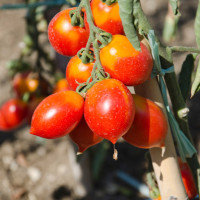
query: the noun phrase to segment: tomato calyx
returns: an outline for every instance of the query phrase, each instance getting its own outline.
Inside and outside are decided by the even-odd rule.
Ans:
[[[105,3],[109,6],[117,2],[119,0],[100,0],[104,3]]]
[[[81,59],[82,63],[86,64],[94,62],[95,58],[94,57],[94,51],[91,49],[82,48],[77,54],[77,56]]]
[[[72,10],[68,13],[70,14],[71,22],[72,26],[78,26],[82,28],[85,26],[84,23],[84,13],[78,8],[74,10]]]

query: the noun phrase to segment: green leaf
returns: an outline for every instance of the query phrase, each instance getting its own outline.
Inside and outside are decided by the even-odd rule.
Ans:
[[[178,79],[180,90],[181,88],[181,92],[184,100],[186,101],[187,98],[189,94],[190,90],[191,82],[191,78],[194,67],[194,58],[192,54],[188,54],[185,60],[182,65],[181,71],[179,75],[179,81]]]
[[[172,7],[172,8],[174,15],[179,15],[180,17],[180,14],[178,6],[178,0],[171,0],[169,1]]]
[[[138,38],[137,33],[134,26],[133,9],[134,8],[133,1],[134,0],[120,0],[118,1],[119,7],[119,11],[123,26],[124,30],[124,31],[128,39],[131,43],[134,48],[139,51],[141,50],[140,45],[139,39]]]
[[[192,83],[191,93],[191,97],[197,92],[200,90],[200,60],[199,60],[196,72],[193,84]]]
[[[197,11],[196,13],[195,24],[194,26],[195,30],[196,41],[199,48],[200,48],[200,0],[199,1]]]

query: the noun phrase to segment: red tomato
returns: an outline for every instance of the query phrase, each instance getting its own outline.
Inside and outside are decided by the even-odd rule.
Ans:
[[[67,9],[60,12],[56,15],[54,17],[51,21],[48,27],[48,34],[49,40],[54,49],[59,53],[66,56],[74,56],[81,48],[85,47],[89,36],[89,31],[84,28],[82,28],[78,26],[72,26],[71,23],[71,19],[69,14],[70,10],[77,9],[75,8],[69,8],[71,9]]]
[[[68,83],[66,79],[64,78],[62,79],[61,79],[57,82],[55,86],[53,94],[54,93],[64,91],[70,90],[70,88]]]
[[[62,91],[64,92],[59,92],[51,95],[46,98],[39,104],[34,113],[32,118],[31,127],[30,133],[44,138],[51,139],[58,138],[64,136],[74,129],[81,119],[81,118],[83,114],[84,100],[80,95],[73,91]]]
[[[116,143],[117,139],[126,133],[130,127],[133,121],[135,112],[134,102],[130,92],[124,84],[117,80],[113,79],[107,79],[100,82],[96,83],[93,87],[89,89],[86,95],[84,110],[85,119],[88,125],[94,133],[98,134],[99,136],[109,140],[114,144]]]
[[[146,46],[142,43],[140,43],[141,45],[141,52],[135,50],[129,41],[126,36],[120,35],[113,35],[112,40],[108,45],[101,49],[100,54],[100,58],[102,65],[106,72],[108,72],[111,76],[113,78],[117,79],[121,81],[126,85],[137,85],[142,83],[146,81],[150,76],[153,66],[153,60],[151,55]]]
[[[194,199],[195,195],[196,197],[198,193],[196,187],[194,179],[191,171],[187,163],[183,163],[179,157],[178,160],[181,172],[182,178],[182,180],[184,184],[187,194],[190,200]]]
[[[1,109],[0,110],[0,130],[3,131],[8,131],[9,129],[9,127],[5,120],[4,116]]]
[[[81,59],[80,59],[77,55],[72,58],[71,59],[68,64],[66,70],[66,77],[68,82],[71,89],[75,91],[78,85],[78,83],[81,83],[86,82],[91,75],[91,74],[93,67],[94,63],[90,63],[86,64],[82,63]]]
[[[13,86],[14,90],[16,93],[18,97],[22,97],[23,95],[24,94],[28,92],[28,93],[32,93],[36,91],[39,85],[39,81],[35,78],[31,77],[31,73],[30,72],[26,72],[24,73],[19,73],[14,76],[13,82]]]
[[[133,95],[135,106],[136,111],[135,114],[135,118],[131,127],[129,130],[123,137],[127,142],[137,147],[141,148],[145,148],[160,147],[164,145],[164,141],[167,133],[168,128],[167,121],[161,109],[153,102],[149,100],[138,95]]]
[[[10,100],[4,103],[1,108],[1,114],[3,115],[5,122],[6,125],[7,123],[8,128],[11,129],[15,128],[21,124],[25,118],[27,113],[27,106],[24,102],[19,99],[10,99]]]
[[[92,0],[91,3],[91,8],[95,25],[103,30],[112,34],[124,34],[122,22],[119,13],[119,6],[117,2],[110,5],[109,6],[105,3],[104,3],[100,0]],[[88,26],[87,21],[86,23],[85,22],[87,28]]]
[[[79,123],[77,127],[71,132],[69,134],[70,138],[77,144],[79,148],[79,152],[81,153],[85,151],[88,148],[94,145],[95,145],[103,140],[104,139],[100,137],[91,131],[91,130],[86,123],[84,117],[82,117],[82,119]]]

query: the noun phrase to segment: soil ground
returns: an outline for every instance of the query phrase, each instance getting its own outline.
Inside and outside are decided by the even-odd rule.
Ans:
[[[148,151],[135,148],[122,141],[117,144],[117,148],[119,152],[119,158],[117,162],[112,159],[113,148],[111,144],[105,142],[92,148],[81,156],[76,156],[76,148],[67,136],[56,140],[41,140],[29,134],[29,126],[25,125],[12,132],[0,132],[0,200],[70,200],[74,199],[97,200],[125,200],[132,199],[136,200],[148,198],[143,197],[132,187],[117,177],[119,171],[125,172],[139,181],[144,182],[144,175],[146,170],[145,153]],[[8,61],[19,57],[20,48],[20,44],[25,34],[25,23],[24,18],[26,11],[24,8],[19,10],[0,10],[0,105],[14,95],[12,91],[10,76],[5,66]],[[196,0],[182,1],[180,9],[182,15],[180,19],[178,29],[176,41],[169,44],[171,45],[178,45],[195,46],[195,38],[193,29],[195,13],[198,1]],[[163,26],[163,21],[167,11],[167,0],[142,0],[143,7],[156,33],[161,37]],[[198,94],[193,99],[188,101],[190,109],[189,117],[190,127],[194,138],[198,138],[200,127],[200,99]],[[184,59],[186,54],[175,53],[174,57],[176,72],[179,73],[181,64]],[[22,0],[1,0],[0,4],[22,2]],[[105,156],[103,166],[98,159],[104,150]]]

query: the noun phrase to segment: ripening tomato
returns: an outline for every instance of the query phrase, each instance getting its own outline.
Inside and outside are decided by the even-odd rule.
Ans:
[[[160,147],[164,146],[164,143],[168,128],[167,121],[161,109],[153,102],[149,100],[138,95],[134,94],[133,97],[134,99],[136,112],[135,113],[135,118],[129,131],[122,137],[130,144],[140,148],[145,148]]]
[[[74,129],[77,125],[81,119],[83,114],[84,100],[79,94],[73,91],[65,91],[61,92],[55,93],[47,97],[39,104],[34,113],[32,118],[31,127],[30,133],[34,135],[49,139],[53,139],[58,138],[64,136]]]
[[[0,131],[8,131],[9,129],[9,127],[5,120],[4,116],[1,109],[0,110]]]
[[[95,84],[87,91],[86,96],[84,110],[85,119],[88,125],[93,132],[104,138],[110,140],[114,144],[116,143],[117,139],[126,133],[130,127],[133,121],[135,112],[134,102],[130,92],[124,84],[119,81],[115,79],[106,79],[102,81]]]
[[[194,199],[197,195],[198,194],[195,183],[192,173],[187,163],[182,162],[182,161],[179,157],[178,160],[181,172],[182,179],[184,186],[186,190],[186,192],[190,200]]]
[[[64,91],[70,90],[69,84],[68,83],[66,79],[64,78],[61,79],[56,83],[53,93]]]
[[[80,59],[77,55],[72,58],[71,59],[68,64],[66,70],[66,77],[68,82],[71,89],[75,91],[78,85],[78,83],[82,83],[86,82],[91,75],[92,70],[94,65],[94,63],[90,63],[86,64],[82,63],[81,59]]]
[[[2,105],[1,109],[1,113],[4,118],[5,122],[6,125],[7,123],[8,128],[11,129],[18,127],[24,120],[26,118],[27,110],[27,104],[22,101],[19,99],[10,99]]]
[[[108,45],[101,49],[100,54],[100,59],[103,67],[105,71],[109,73],[111,77],[117,79],[121,81],[126,85],[137,85],[142,83],[146,81],[150,76],[153,66],[153,60],[151,54],[146,46],[142,43],[140,43],[141,45],[141,51],[138,51],[134,49],[134,48],[129,41],[126,36],[120,35],[113,35],[112,40]]]
[[[103,140],[103,138],[99,137],[97,134],[93,133],[86,123],[84,117],[82,117],[82,118],[78,125],[73,131],[69,133],[70,138],[77,144],[79,148],[79,152],[81,153],[83,152],[90,147],[97,144]]]
[[[48,34],[49,40],[54,49],[60,54],[67,56],[74,56],[81,48],[85,47],[89,36],[89,30],[87,30],[78,26],[72,26],[71,23],[71,19],[69,13],[72,10],[77,8],[69,8],[71,9],[67,9],[60,12],[56,15],[54,17],[51,21],[48,27]]]
[[[119,13],[119,6],[117,2],[110,5],[108,5],[100,0],[92,0],[91,3],[91,8],[95,25],[103,30],[112,34],[124,34],[122,22]],[[87,21],[86,23],[85,22],[87,28],[88,26]]]
[[[32,93],[36,91],[39,85],[39,83],[38,79],[32,77],[30,72],[26,72],[24,73],[19,73],[14,76],[13,83],[13,88],[16,93],[18,97],[22,97],[23,95],[24,94],[28,92],[28,93]]]

